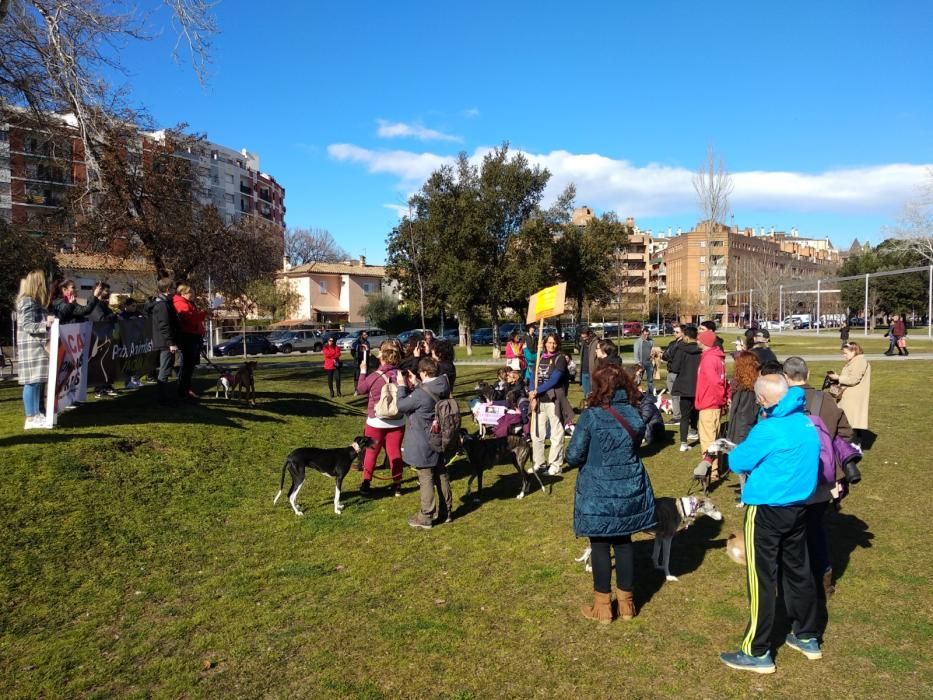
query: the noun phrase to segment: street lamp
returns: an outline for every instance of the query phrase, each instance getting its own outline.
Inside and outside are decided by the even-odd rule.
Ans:
[[[660,304],[661,280],[662,275],[666,274],[666,269],[663,262],[658,267],[656,283],[657,300],[656,323],[659,334],[663,334],[663,328],[661,324]]]

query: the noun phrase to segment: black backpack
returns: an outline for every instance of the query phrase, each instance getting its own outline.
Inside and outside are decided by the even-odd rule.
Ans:
[[[460,409],[456,399],[450,398],[440,399],[423,385],[421,387],[435,402],[435,415],[428,438],[429,445],[433,451],[442,454],[451,449],[459,448],[461,435],[461,418]]]

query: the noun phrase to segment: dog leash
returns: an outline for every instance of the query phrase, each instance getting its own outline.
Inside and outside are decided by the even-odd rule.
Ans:
[[[222,375],[231,374],[231,371],[225,371],[215,364],[208,358],[207,354],[202,351],[201,355],[208,365],[212,367]]]

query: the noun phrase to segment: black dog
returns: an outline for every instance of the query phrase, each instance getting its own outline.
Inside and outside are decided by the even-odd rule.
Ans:
[[[306,469],[310,467],[322,474],[335,479],[334,512],[340,514],[343,507],[340,502],[342,482],[344,478],[351,469],[354,459],[364,450],[372,446],[374,442],[370,437],[358,436],[350,446],[345,448],[300,448],[293,451],[287,457],[282,472],[279,491],[272,502],[276,504],[283,490],[286,470],[291,474],[292,481],[288,494],[288,499],[296,515],[304,515],[297,507],[296,499],[305,479]]]
[[[496,464],[511,463],[522,477],[522,488],[517,498],[521,499],[529,492],[530,480],[525,467],[531,457],[531,446],[523,435],[509,435],[503,438],[479,438],[462,429],[462,446],[473,472],[469,478],[465,496],[469,496],[473,481],[477,480],[477,502],[482,488],[483,472]],[[532,471],[544,492],[544,487],[538,475]]]

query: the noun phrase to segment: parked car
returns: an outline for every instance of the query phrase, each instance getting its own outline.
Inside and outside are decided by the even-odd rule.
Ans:
[[[246,355],[271,354],[277,352],[276,346],[270,342],[267,338],[259,335],[249,334],[246,338]],[[243,355],[243,336],[238,336],[214,346],[214,356],[232,356]]]
[[[336,345],[342,350],[349,350],[353,344],[364,330],[368,332],[370,345],[374,350],[386,340],[391,338],[384,330],[377,328],[367,328],[365,329],[358,329],[350,331],[348,335],[338,340]]]
[[[506,323],[499,326],[499,337],[501,342],[507,342],[512,332],[517,332],[523,335],[524,327],[518,323]]]
[[[294,351],[298,351],[303,353],[309,351],[319,351],[324,344],[319,331],[313,330],[296,330],[294,331],[280,331],[269,336],[268,339],[279,351],[286,354]]]
[[[471,337],[471,341],[473,345],[493,345],[493,334],[491,328],[479,328],[474,330]]]
[[[442,339],[449,341],[453,345],[459,344],[459,328],[445,329],[441,335]]]
[[[315,347],[315,351],[320,351],[329,339],[331,336],[337,341],[349,335],[347,331],[333,330],[331,331],[323,331],[320,338],[321,342],[321,347]]]
[[[417,335],[423,337],[426,329],[412,329],[401,332],[395,337],[400,343],[404,345],[413,335]]]
[[[657,323],[646,323],[643,327],[647,328],[651,336],[656,336],[660,334],[660,329]]]
[[[642,323],[631,321],[633,322],[623,322],[623,337],[635,337],[641,334],[642,327]]]
[[[790,328],[790,324],[785,324],[781,322],[777,321],[760,321],[757,326],[762,329],[773,330],[780,330]]]

